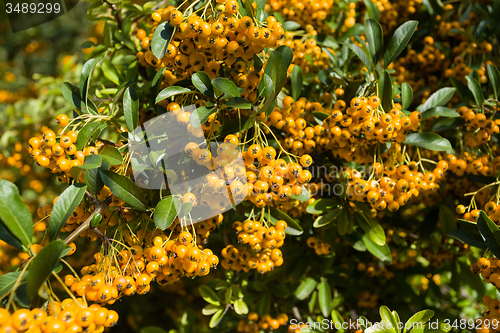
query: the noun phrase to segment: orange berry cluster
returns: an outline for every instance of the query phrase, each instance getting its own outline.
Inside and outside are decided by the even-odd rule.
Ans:
[[[337,31],[345,31],[356,23],[355,17],[356,13],[356,3],[352,2],[345,9],[345,6],[340,6],[332,0],[321,1],[317,0],[308,1],[300,0],[272,0],[269,4],[268,11],[273,12],[280,12],[287,21],[293,21],[299,24],[307,30],[314,30],[321,33],[331,34]],[[342,13],[345,19],[341,27],[334,27],[326,22],[333,16],[336,17]]]
[[[153,242],[144,248],[139,244],[144,244],[143,239],[149,239],[142,229],[134,239],[130,239],[132,246],[110,256],[105,256],[100,253],[94,255],[95,264],[81,268],[83,276],[78,282],[72,274],[65,277],[65,282],[68,287],[79,296],[85,295],[86,299],[103,304],[112,304],[119,298],[136,294],[146,294],[150,289],[151,282],[155,280],[161,285],[174,283],[182,277],[204,276],[217,267],[219,260],[209,248],[205,249],[194,243],[192,234],[186,231],[180,233],[177,240],[167,240],[166,236],[162,234],[153,238]],[[158,230],[149,235],[161,234]]]
[[[448,168],[448,163],[441,159],[434,170],[425,173],[419,172],[417,163],[413,162],[409,165],[383,165],[377,162],[371,166],[372,173],[375,177],[380,179],[363,180],[361,172],[354,169],[348,171],[349,175],[347,198],[354,201],[368,202],[374,209],[381,210],[387,209],[392,212],[396,211],[401,207],[407,204],[410,199],[418,197],[421,192],[437,190],[438,186],[436,182],[444,177],[444,173]]]
[[[457,113],[466,121],[466,131],[464,137],[464,142],[467,147],[475,148],[491,140],[491,136],[497,134],[500,130],[499,128],[500,120],[496,120],[488,117],[486,113],[477,112],[465,106],[458,108]],[[487,156],[485,156],[486,160]]]
[[[332,253],[332,248],[331,244],[323,242],[323,241],[314,236],[312,236],[307,239],[307,244],[309,247],[314,249],[317,255],[327,255]]]
[[[496,299],[492,300],[490,296],[486,295],[482,297],[483,304],[488,307],[483,313],[481,318],[476,319],[476,332],[483,333],[496,332],[500,327],[500,302]],[[473,273],[481,275],[485,282],[494,285],[498,290],[500,287],[500,261],[494,257],[486,258],[482,257],[470,265],[470,268]]]
[[[255,268],[261,274],[266,273],[283,264],[282,252],[278,249],[284,244],[284,240],[286,236],[285,231],[287,227],[287,223],[282,220],[278,221],[275,226],[267,227],[258,221],[248,220],[243,223],[237,221],[233,223],[233,228],[237,234],[238,243],[245,245],[236,247],[230,244],[221,251],[224,258],[221,263],[223,268],[238,271],[243,271],[248,272]]]
[[[151,15],[153,28],[149,35],[142,29],[138,30],[136,35],[145,51],[137,54],[138,59],[143,66],[152,66],[157,69],[166,68],[163,78],[163,86],[169,86],[180,80],[187,78],[192,74],[198,71],[206,71],[212,79],[216,77],[222,64],[232,66],[240,56],[245,61],[249,61],[255,55],[259,53],[266,47],[274,47],[279,39],[285,35],[282,25],[272,16],[268,16],[265,22],[259,22],[247,16],[238,18],[239,5],[237,1],[231,0],[216,8],[216,11],[220,10],[217,20],[211,15],[207,20],[194,13],[185,18],[183,13],[171,6],[164,9],[159,9]],[[163,22],[167,22],[177,28],[163,58],[158,60],[150,50],[152,36],[155,28]]]
[[[80,298],[75,301],[71,298],[67,298],[61,302],[53,302],[48,305],[47,311],[40,308],[36,308],[31,310],[25,309],[21,309],[16,311],[11,314],[8,310],[0,307],[0,331],[12,333],[19,332],[37,332],[52,333],[75,332],[102,332],[104,328],[114,326],[118,320],[118,314],[113,310],[109,310],[96,304],[87,307],[85,302]]]
[[[258,314],[254,312],[248,314],[247,318],[239,321],[237,328],[237,332],[251,333],[255,333],[265,331],[272,331],[284,326],[288,323],[288,316],[283,313],[279,314],[276,318],[272,318],[269,314],[264,315],[260,320]]]

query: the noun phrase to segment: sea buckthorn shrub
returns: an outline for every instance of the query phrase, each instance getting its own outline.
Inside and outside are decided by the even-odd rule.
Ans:
[[[89,1],[80,52],[60,50],[59,64],[49,72],[21,68],[16,62],[0,63],[0,147],[0,332],[316,332],[331,331],[374,332],[367,322],[428,325],[433,332],[461,331],[499,332],[500,181],[499,116],[500,77],[496,19],[500,13],[497,2],[373,1],[204,0],[188,1]],[[23,42],[2,34],[1,54],[15,54],[22,44],[23,56],[41,60],[51,45],[42,38]]]

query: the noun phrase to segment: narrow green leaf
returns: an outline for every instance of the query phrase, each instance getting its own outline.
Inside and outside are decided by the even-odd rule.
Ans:
[[[87,144],[88,143],[94,140],[99,134],[99,130],[100,126],[99,123],[95,122],[91,122],[87,124],[79,131],[76,143],[75,144],[77,150],[83,150],[83,149]]]
[[[250,109],[252,105],[250,101],[244,98],[240,97],[234,97],[225,102],[224,104],[227,106],[234,107],[232,108],[246,109]]]
[[[236,87],[235,83],[230,80],[226,78],[220,77],[213,79],[211,83],[214,87],[227,95],[227,96],[232,97],[239,97],[240,93],[237,86]]]
[[[101,156],[97,155],[87,155],[89,156],[85,156],[84,162],[83,164],[79,166],[75,166],[70,169],[71,176],[75,179],[79,179],[80,175],[83,170],[88,170],[97,168],[101,166],[102,162]]]
[[[473,233],[464,229],[460,228],[461,229],[455,229],[448,233],[448,237],[449,236],[458,240],[464,243],[465,244],[483,249],[487,249],[488,246],[486,244],[483,239],[479,234]]]
[[[427,118],[439,116],[440,117],[454,118],[459,117],[459,114],[453,109],[452,109],[445,107],[438,106],[427,110],[422,115],[422,119],[427,119]]]
[[[418,21],[407,21],[397,28],[390,40],[384,56],[384,65],[386,69],[392,61],[393,62],[396,58],[403,50],[406,46],[414,33],[418,24]]]
[[[346,209],[342,209],[341,214],[338,216],[337,221],[337,228],[340,235],[345,235],[349,229],[350,224],[352,223],[352,214]]]
[[[406,144],[420,147],[436,151],[446,151],[452,149],[451,143],[446,139],[442,137],[435,133],[425,132],[420,133],[411,133],[406,136],[406,140],[402,143]]]
[[[23,251],[23,246],[19,240],[12,234],[0,218],[0,240],[1,240],[10,245],[21,251]]]
[[[76,209],[83,199],[87,186],[82,184],[74,184],[65,189],[63,193],[59,197],[56,202],[53,208],[49,222],[49,234],[51,241],[57,238],[61,229],[64,225],[75,209]]]
[[[61,88],[64,99],[68,102],[75,108],[80,109],[80,110],[85,108],[85,104],[81,99],[79,91],[75,86],[68,82],[64,82]]]
[[[343,206],[338,206],[333,209],[328,211],[327,214],[323,215],[319,217],[314,221],[313,226],[315,228],[319,228],[323,227],[327,225],[338,218],[340,214],[344,211]]]
[[[487,215],[484,211],[480,211],[480,214],[477,223],[479,231],[486,244],[491,251],[495,256],[500,257],[500,231],[498,227]]]
[[[484,103],[484,96],[481,87],[480,83],[475,79],[471,77],[467,76],[466,75],[467,85],[469,89],[472,93],[476,102],[476,104],[480,106]]]
[[[104,185],[104,184],[100,175],[100,170],[109,170],[110,166],[109,162],[105,161],[102,161],[102,165],[99,168],[86,170],[85,174],[84,175],[84,181],[87,186],[87,188],[90,192],[91,193],[97,196],[102,189]]]
[[[102,63],[101,68],[105,77],[109,80],[117,85],[120,85],[120,77],[116,68],[111,62],[109,59],[105,58]]]
[[[217,108],[208,108],[204,106],[202,106],[193,111],[190,118],[190,123],[192,127],[196,128],[204,124],[212,114],[216,112]]]
[[[174,203],[172,196],[168,196],[170,197],[165,198],[157,204],[154,214],[154,220],[156,227],[161,230],[165,230],[171,226],[177,216],[177,209]]]
[[[324,317],[328,317],[330,311],[332,298],[332,294],[330,286],[327,279],[323,277],[322,276],[320,283],[319,283],[317,288],[318,292],[318,299],[321,311]]]
[[[134,131],[138,127],[139,109],[139,98],[136,91],[133,87],[128,87],[125,91],[123,99],[123,104],[124,114],[127,126],[130,132]]]
[[[368,235],[377,245],[382,246],[386,243],[386,239],[384,230],[376,220],[366,216],[365,214],[356,211],[356,216],[359,224]]]
[[[370,0],[363,0],[367,9],[367,11],[365,15],[365,19],[367,18],[369,19],[378,20],[380,16],[380,11],[375,3]]]
[[[192,91],[190,89],[176,86],[172,86],[162,90],[157,96],[155,102],[156,104],[163,100],[179,94],[188,93]]]
[[[22,277],[21,275],[22,271],[16,271],[18,272],[13,272],[5,274],[1,276],[0,277],[0,300],[11,291],[14,286],[15,286],[17,281],[20,281],[17,283],[21,284],[21,283],[29,272],[25,271]]]
[[[313,292],[317,285],[317,283],[313,278],[309,277],[301,283],[295,292],[295,297],[300,300],[305,300]]]
[[[12,183],[6,180],[0,179],[0,219],[14,236],[18,238],[25,247],[32,243],[33,233],[33,222],[31,213],[19,194],[18,188]]]
[[[221,321],[224,315],[224,310],[220,309],[222,310],[218,310],[212,317],[210,321],[209,326],[211,328],[215,328]]]
[[[364,64],[370,73],[371,71],[372,73],[372,68],[370,64],[370,61],[366,53],[358,46],[354,44],[346,43],[341,43],[353,51],[361,60]]]
[[[425,323],[426,323],[434,316],[434,312],[431,310],[424,310],[414,314],[405,324],[405,328],[403,332],[405,333],[415,331],[411,328],[417,327],[421,327],[420,325],[424,326],[425,328]]]
[[[442,88],[435,92],[427,99],[425,103],[418,108],[421,113],[423,113],[430,109],[435,107],[438,106],[443,106],[447,103],[449,102],[456,90],[456,88],[450,87],[444,87],[446,88]]]
[[[128,204],[141,210],[146,210],[146,205],[147,201],[142,191],[132,180],[125,176],[119,175],[111,171],[107,170],[101,170],[101,176],[103,181],[105,185],[109,187],[110,191],[116,196]]]
[[[365,20],[365,33],[368,44],[368,48],[371,55],[372,61],[376,64],[380,58],[383,44],[383,35],[382,28],[376,20],[372,19]],[[370,0],[364,0],[366,4],[368,2],[373,4]]]
[[[215,292],[215,291],[206,285],[201,285],[198,289],[202,298],[207,302],[213,305],[217,306],[221,304],[220,299]]]
[[[102,159],[103,160],[109,162],[110,165],[119,165],[123,162],[123,158],[121,153],[120,153],[118,149],[112,146],[109,145],[104,148],[104,150],[99,153],[99,155]]]
[[[393,99],[392,82],[389,74],[386,70],[381,74],[379,82],[379,95],[381,99],[381,104],[385,112],[389,112],[392,109],[393,105]]]
[[[198,72],[193,74],[191,78],[193,85],[201,92],[205,95],[211,98],[215,98],[213,86],[210,79],[209,75],[205,72],[201,71]]]
[[[283,29],[286,31],[292,31],[296,30],[300,28],[300,24],[296,23],[298,22],[290,21],[285,21],[283,25]]]
[[[321,214],[334,208],[340,205],[340,201],[333,199],[327,199],[324,198],[316,200],[313,203],[309,204],[307,208],[306,209],[307,213],[312,214]]]
[[[167,22],[163,22],[157,26],[153,34],[151,42],[151,50],[154,56],[158,59],[162,59],[164,56],[175,31],[175,27],[173,27]]]
[[[401,86],[401,91],[402,109],[407,111],[412,102],[413,98],[413,92],[412,88],[408,83],[404,82],[403,82]]]
[[[300,66],[294,66],[292,70],[291,76],[292,96],[295,101],[299,99],[302,89],[303,85],[303,81],[302,70]]]
[[[368,251],[377,258],[382,261],[385,261],[390,263],[392,262],[392,258],[391,254],[390,249],[387,243],[385,245],[381,246],[377,245],[368,235],[369,234],[366,234],[362,236],[362,240]]]
[[[396,333],[396,329],[398,322],[396,322],[395,317],[394,319],[390,310],[387,306],[381,306],[379,310],[379,311],[381,318],[385,325],[387,329],[386,331]]]
[[[93,70],[97,64],[102,58],[102,55],[101,57],[95,58],[89,60],[84,64],[80,78],[79,90],[79,94],[84,102],[84,105],[87,99],[87,95],[88,89],[90,82],[90,78]]]
[[[500,93],[500,72],[497,67],[494,66],[490,64],[487,65],[487,70],[490,84],[491,84],[495,98],[496,99],[498,100],[498,97]]]
[[[36,255],[29,267],[29,270],[27,278],[28,286],[28,296],[31,302],[35,298],[38,293],[38,291],[42,285],[56,268],[59,266],[60,259],[66,254],[69,247],[66,243],[60,240],[56,240],[51,242]]]

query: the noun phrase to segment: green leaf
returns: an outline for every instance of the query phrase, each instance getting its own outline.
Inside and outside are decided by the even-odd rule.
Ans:
[[[151,50],[154,56],[158,59],[162,59],[164,56],[176,29],[167,22],[163,22],[157,26],[153,34],[151,42]]]
[[[213,86],[210,79],[209,75],[205,72],[201,71],[197,71],[199,72],[193,74],[191,78],[193,85],[201,92],[205,95],[211,98],[215,98]]]
[[[370,64],[370,61],[366,53],[358,46],[354,44],[346,43],[342,43],[340,44],[344,45],[353,51],[361,60],[364,64],[370,73],[371,71],[372,73],[372,68]]]
[[[32,244],[33,232],[33,222],[31,213],[19,194],[18,188],[12,183],[6,180],[0,179],[0,219],[14,236],[21,241],[22,244],[26,247],[30,244]]]
[[[64,82],[61,88],[64,99],[70,103],[73,107],[82,110],[80,109],[85,109],[85,105],[84,103],[81,99],[79,91],[75,86],[68,82]]]
[[[427,309],[416,313],[411,317],[409,319],[405,324],[405,328],[403,332],[405,333],[414,331],[411,329],[420,327],[420,322],[423,327],[434,315],[434,311],[430,310]]]
[[[292,96],[295,101],[297,101],[300,96],[302,89],[303,85],[303,81],[302,70],[300,66],[294,66],[292,70],[291,76]]]
[[[333,209],[328,211],[327,214],[323,215],[319,217],[314,221],[313,226],[315,228],[319,228],[323,227],[327,225],[338,218],[341,213],[342,213],[344,209],[343,206],[338,206]]]
[[[313,292],[317,285],[317,283],[313,278],[309,277],[301,283],[295,292],[295,297],[300,300],[304,300],[309,297],[309,295]]]
[[[97,155],[87,155],[89,156],[85,156],[84,162],[83,164],[79,166],[75,166],[70,169],[71,176],[75,179],[79,179],[81,174],[82,170],[88,170],[100,167],[102,163],[102,161],[101,156]]]
[[[407,110],[411,104],[413,99],[413,92],[412,88],[408,83],[404,82],[403,82],[401,86],[401,92],[402,108],[403,110]]]
[[[270,215],[271,215],[269,218],[274,225],[278,220],[282,220],[286,221],[288,226],[287,227],[285,231],[285,233],[290,235],[297,236],[302,234],[303,230],[296,220],[292,218],[285,213],[272,206],[269,207]]]
[[[339,328],[338,331],[338,332],[342,333],[346,331],[344,330],[346,329],[342,328],[342,324],[345,322],[343,318],[340,313],[336,310],[332,310],[331,315],[331,319],[334,325],[334,327]]]
[[[227,96],[232,97],[239,97],[240,93],[237,86],[236,87],[235,83],[230,80],[226,78],[220,77],[218,77],[213,79],[211,83],[214,87],[227,95]]]
[[[476,102],[476,104],[480,106],[484,103],[484,96],[481,87],[480,83],[475,79],[471,77],[467,76],[466,75],[467,85],[469,89],[472,93]]]
[[[93,70],[97,64],[102,58],[102,56],[100,57],[94,58],[89,60],[84,64],[80,78],[79,91],[79,95],[83,99],[84,103],[86,102],[88,93],[88,89],[90,82],[90,78]]]
[[[193,111],[190,118],[190,123],[192,127],[196,128],[200,126],[206,122],[210,116],[211,115],[217,111],[217,109],[215,108],[208,108],[204,106],[202,106]]]
[[[248,314],[249,310],[247,304],[242,300],[244,299],[238,299],[234,304],[234,308],[236,313],[239,315],[241,315]]]
[[[113,194],[128,204],[141,210],[146,210],[146,205],[147,201],[143,193],[139,187],[132,180],[125,176],[119,175],[111,171],[107,170],[101,170],[100,173],[102,179],[104,183],[110,190]]]
[[[53,208],[49,222],[49,234],[51,241],[57,238],[61,229],[65,224],[68,219],[81,202],[83,199],[87,186],[82,184],[74,184],[65,189],[63,193],[59,197],[56,202]]]
[[[105,58],[102,63],[101,68],[105,77],[117,85],[120,85],[120,78],[117,70],[115,66],[111,63],[109,59]]]
[[[349,229],[349,227],[352,222],[352,214],[346,209],[342,209],[341,214],[338,216],[337,221],[337,228],[340,235],[345,235]]]
[[[60,240],[56,240],[51,242],[36,255],[29,267],[29,270],[27,278],[28,287],[28,296],[31,302],[36,296],[40,288],[51,274],[58,266],[61,258],[68,253],[69,246],[64,242]]]
[[[448,237],[449,236],[471,246],[477,247],[482,249],[486,249],[488,247],[487,246],[483,239],[479,234],[473,233],[464,229],[455,229],[448,233]]]
[[[77,140],[75,144],[77,150],[83,150],[83,149],[87,144],[88,143],[94,140],[98,137],[100,127],[99,123],[95,122],[91,122],[87,124],[78,132],[78,135]]]
[[[406,136],[406,140],[402,143],[406,144],[420,147],[431,150],[438,151],[446,151],[452,149],[451,143],[446,139],[442,137],[435,133],[425,132],[420,133],[411,133]]]
[[[130,132],[134,131],[138,127],[139,107],[139,98],[136,91],[133,87],[128,87],[125,92],[123,99],[123,104],[124,114],[127,126]]]
[[[270,56],[266,64],[263,80],[259,84],[259,92],[265,91],[266,100],[260,111],[263,112],[267,112],[271,105],[275,102],[276,98],[281,91],[287,79],[287,71],[293,58],[293,51],[287,46],[281,46],[277,49],[270,52]],[[270,78],[266,78],[267,75]]]
[[[365,214],[356,211],[356,216],[359,224],[368,235],[370,239],[374,241],[377,245],[382,246],[386,243],[386,239],[385,234],[383,229],[380,225],[376,220],[366,216]]]
[[[422,114],[422,119],[426,119],[432,117],[437,117],[435,116],[453,118],[461,116],[453,109],[452,109],[445,107],[438,106],[427,110],[427,111]]]
[[[224,315],[224,310],[222,309],[220,310],[218,310],[212,317],[210,321],[209,326],[210,328],[214,328],[219,324],[222,319]]]
[[[497,67],[494,66],[489,64],[487,66],[487,70],[490,84],[491,84],[495,98],[496,99],[498,100],[498,97],[500,93],[500,72]]]
[[[306,212],[310,214],[321,214],[334,208],[340,205],[340,201],[333,199],[326,199],[322,198],[322,199],[315,200],[313,203],[309,204],[307,208],[306,207]]]
[[[365,23],[367,19],[369,19],[378,20],[380,16],[380,12],[377,5],[371,1],[369,0],[363,0],[367,9],[366,13],[365,14]]]
[[[168,196],[170,197],[165,198],[157,204],[154,214],[154,220],[156,227],[161,230],[165,230],[171,226],[177,216],[177,210],[173,201],[173,196]]]
[[[110,166],[108,161],[103,161],[101,166],[99,168],[87,170],[84,175],[84,181],[87,186],[88,190],[93,194],[97,196],[102,189],[104,185],[104,184],[100,175],[100,170],[109,170]]]
[[[244,98],[240,97],[234,97],[225,102],[224,104],[227,106],[234,107],[232,108],[246,109],[250,109],[252,105],[250,101]]]
[[[202,298],[207,302],[213,305],[217,306],[221,304],[220,300],[215,291],[206,285],[201,285],[198,289]]]
[[[296,30],[300,28],[300,24],[296,22],[292,21],[285,21],[283,25],[283,29],[286,31],[292,31]]]
[[[28,272],[26,270],[22,276],[21,277],[22,271],[16,271],[18,272],[13,272],[5,274],[1,276],[0,277],[0,300],[11,291],[16,284],[16,282],[17,282],[19,286],[23,280],[26,276]]]
[[[477,223],[479,231],[486,244],[491,251],[495,256],[500,257],[500,231],[498,227],[486,214],[484,211],[480,211],[480,214]]]
[[[385,324],[387,329],[387,332],[392,332],[396,333],[397,323],[390,310],[387,306],[381,306],[379,310],[380,315],[382,320]]]
[[[442,231],[446,234],[447,234],[451,231],[457,228],[457,223],[455,217],[455,213],[448,207],[444,205],[441,205],[439,212],[439,220]]]
[[[364,32],[364,26],[361,24],[355,23],[352,27],[347,30],[337,38],[338,43],[339,42],[342,42],[352,36],[358,36],[362,33]]]
[[[10,245],[21,251],[23,251],[23,247],[20,241],[10,232],[6,226],[2,221],[0,217],[0,240],[1,240]]]
[[[380,58],[382,52],[381,52],[383,44],[383,35],[382,28],[376,20],[372,19],[365,20],[365,33],[368,44],[368,49],[371,55],[372,60],[376,64]],[[366,5],[367,1],[373,5],[373,3],[369,0],[364,0]]]
[[[368,235],[369,234],[365,234],[362,236],[362,240],[368,251],[377,258],[382,261],[385,261],[390,263],[392,262],[392,258],[391,254],[390,249],[387,243],[385,245],[381,246],[377,245]]]
[[[430,109],[435,107],[438,106],[443,106],[447,103],[449,102],[456,90],[455,88],[451,87],[444,87],[446,88],[442,88],[435,92],[427,99],[425,103],[418,108],[421,113],[423,113]]]
[[[179,94],[188,93],[192,91],[190,89],[176,86],[172,86],[162,90],[157,96],[155,100],[155,104],[156,104],[163,100]]]
[[[330,286],[327,279],[323,277],[322,276],[320,283],[319,283],[317,288],[318,292],[318,298],[321,311],[324,317],[328,317],[328,315],[330,312],[332,298],[332,294]]]
[[[386,71],[382,72],[384,73],[380,73],[380,78],[378,84],[379,91],[379,95],[381,99],[381,104],[385,112],[389,112],[392,108],[393,104],[392,105],[393,100],[392,91],[392,82],[389,73]]]
[[[123,162],[123,158],[121,154],[117,148],[108,145],[99,154],[103,160],[109,162],[110,165],[119,165]]]
[[[418,24],[418,21],[407,21],[399,27],[396,30],[390,40],[384,56],[384,66],[387,68],[391,62],[393,62],[396,58],[403,50],[406,46],[414,33]]]

